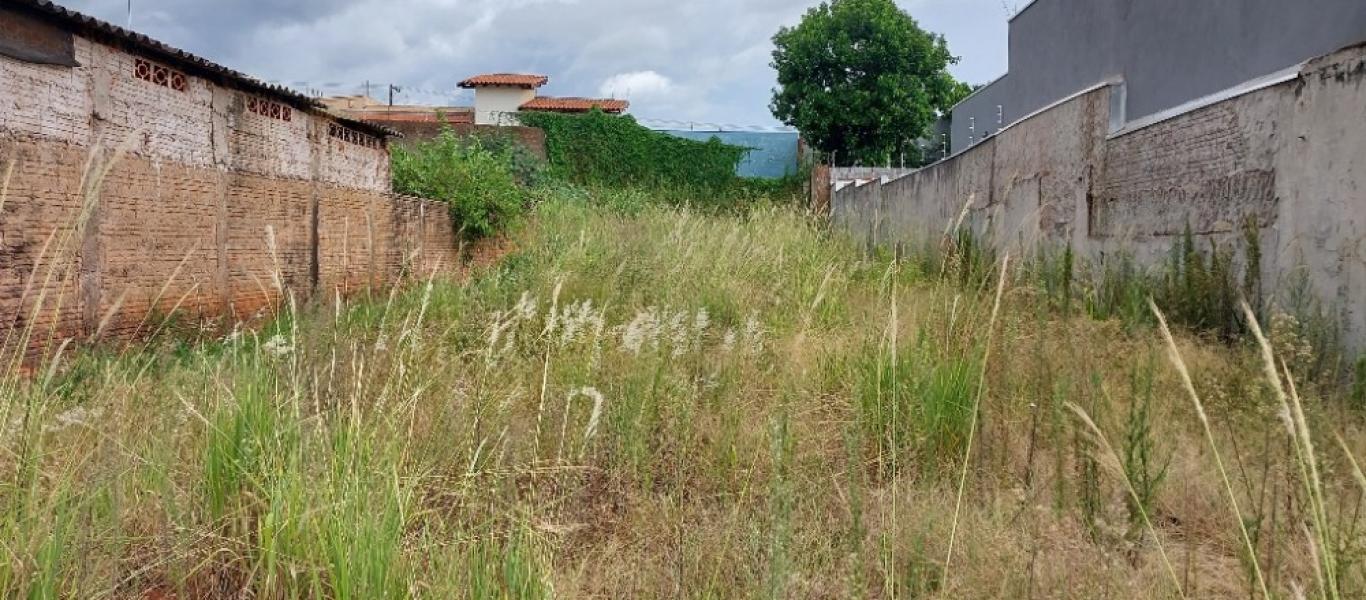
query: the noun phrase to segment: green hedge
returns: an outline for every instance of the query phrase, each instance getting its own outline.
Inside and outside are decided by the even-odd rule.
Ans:
[[[705,142],[683,139],[647,129],[628,116],[608,115],[596,109],[589,113],[580,115],[530,112],[518,115],[523,124],[544,130],[551,169],[556,175],[581,184],[633,187],[687,188],[697,190],[713,190],[731,187],[737,182],[736,168],[749,149],[724,144],[715,139]]]

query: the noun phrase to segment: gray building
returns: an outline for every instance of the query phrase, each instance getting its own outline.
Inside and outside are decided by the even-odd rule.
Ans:
[[[1035,0],[1012,18],[1009,24],[1009,72],[965,99],[953,108],[951,142],[954,153],[962,150],[1018,120],[1091,87],[1108,82],[1122,83],[1125,91],[1115,126],[1135,122],[1258,80],[1271,80],[1304,61],[1366,40],[1366,0]]]

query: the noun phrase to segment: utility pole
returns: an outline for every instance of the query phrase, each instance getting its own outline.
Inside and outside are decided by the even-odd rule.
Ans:
[[[127,0],[127,29],[131,30],[133,22],[133,0]]]
[[[397,92],[402,92],[402,88],[389,83],[388,89],[389,95],[389,101],[388,103],[390,107],[394,106],[394,94]]]

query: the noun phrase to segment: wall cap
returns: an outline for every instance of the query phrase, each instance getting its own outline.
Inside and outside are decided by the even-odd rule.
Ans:
[[[1306,63],[1303,62],[1282,70],[1238,84],[1234,86],[1157,113],[1131,121],[1122,128],[1110,134],[1106,139],[1114,139],[1172,119],[1185,114],[1228,100],[1297,79]]]

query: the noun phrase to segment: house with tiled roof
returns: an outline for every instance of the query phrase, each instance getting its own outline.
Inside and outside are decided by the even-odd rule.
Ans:
[[[545,111],[565,113],[586,113],[596,108],[610,114],[621,114],[629,108],[629,103],[624,100],[594,98],[539,96],[538,89],[547,84],[550,79],[545,75],[510,73],[494,73],[474,76],[459,83],[459,87],[475,91],[474,120],[476,124],[516,124],[515,114],[522,111]]]

